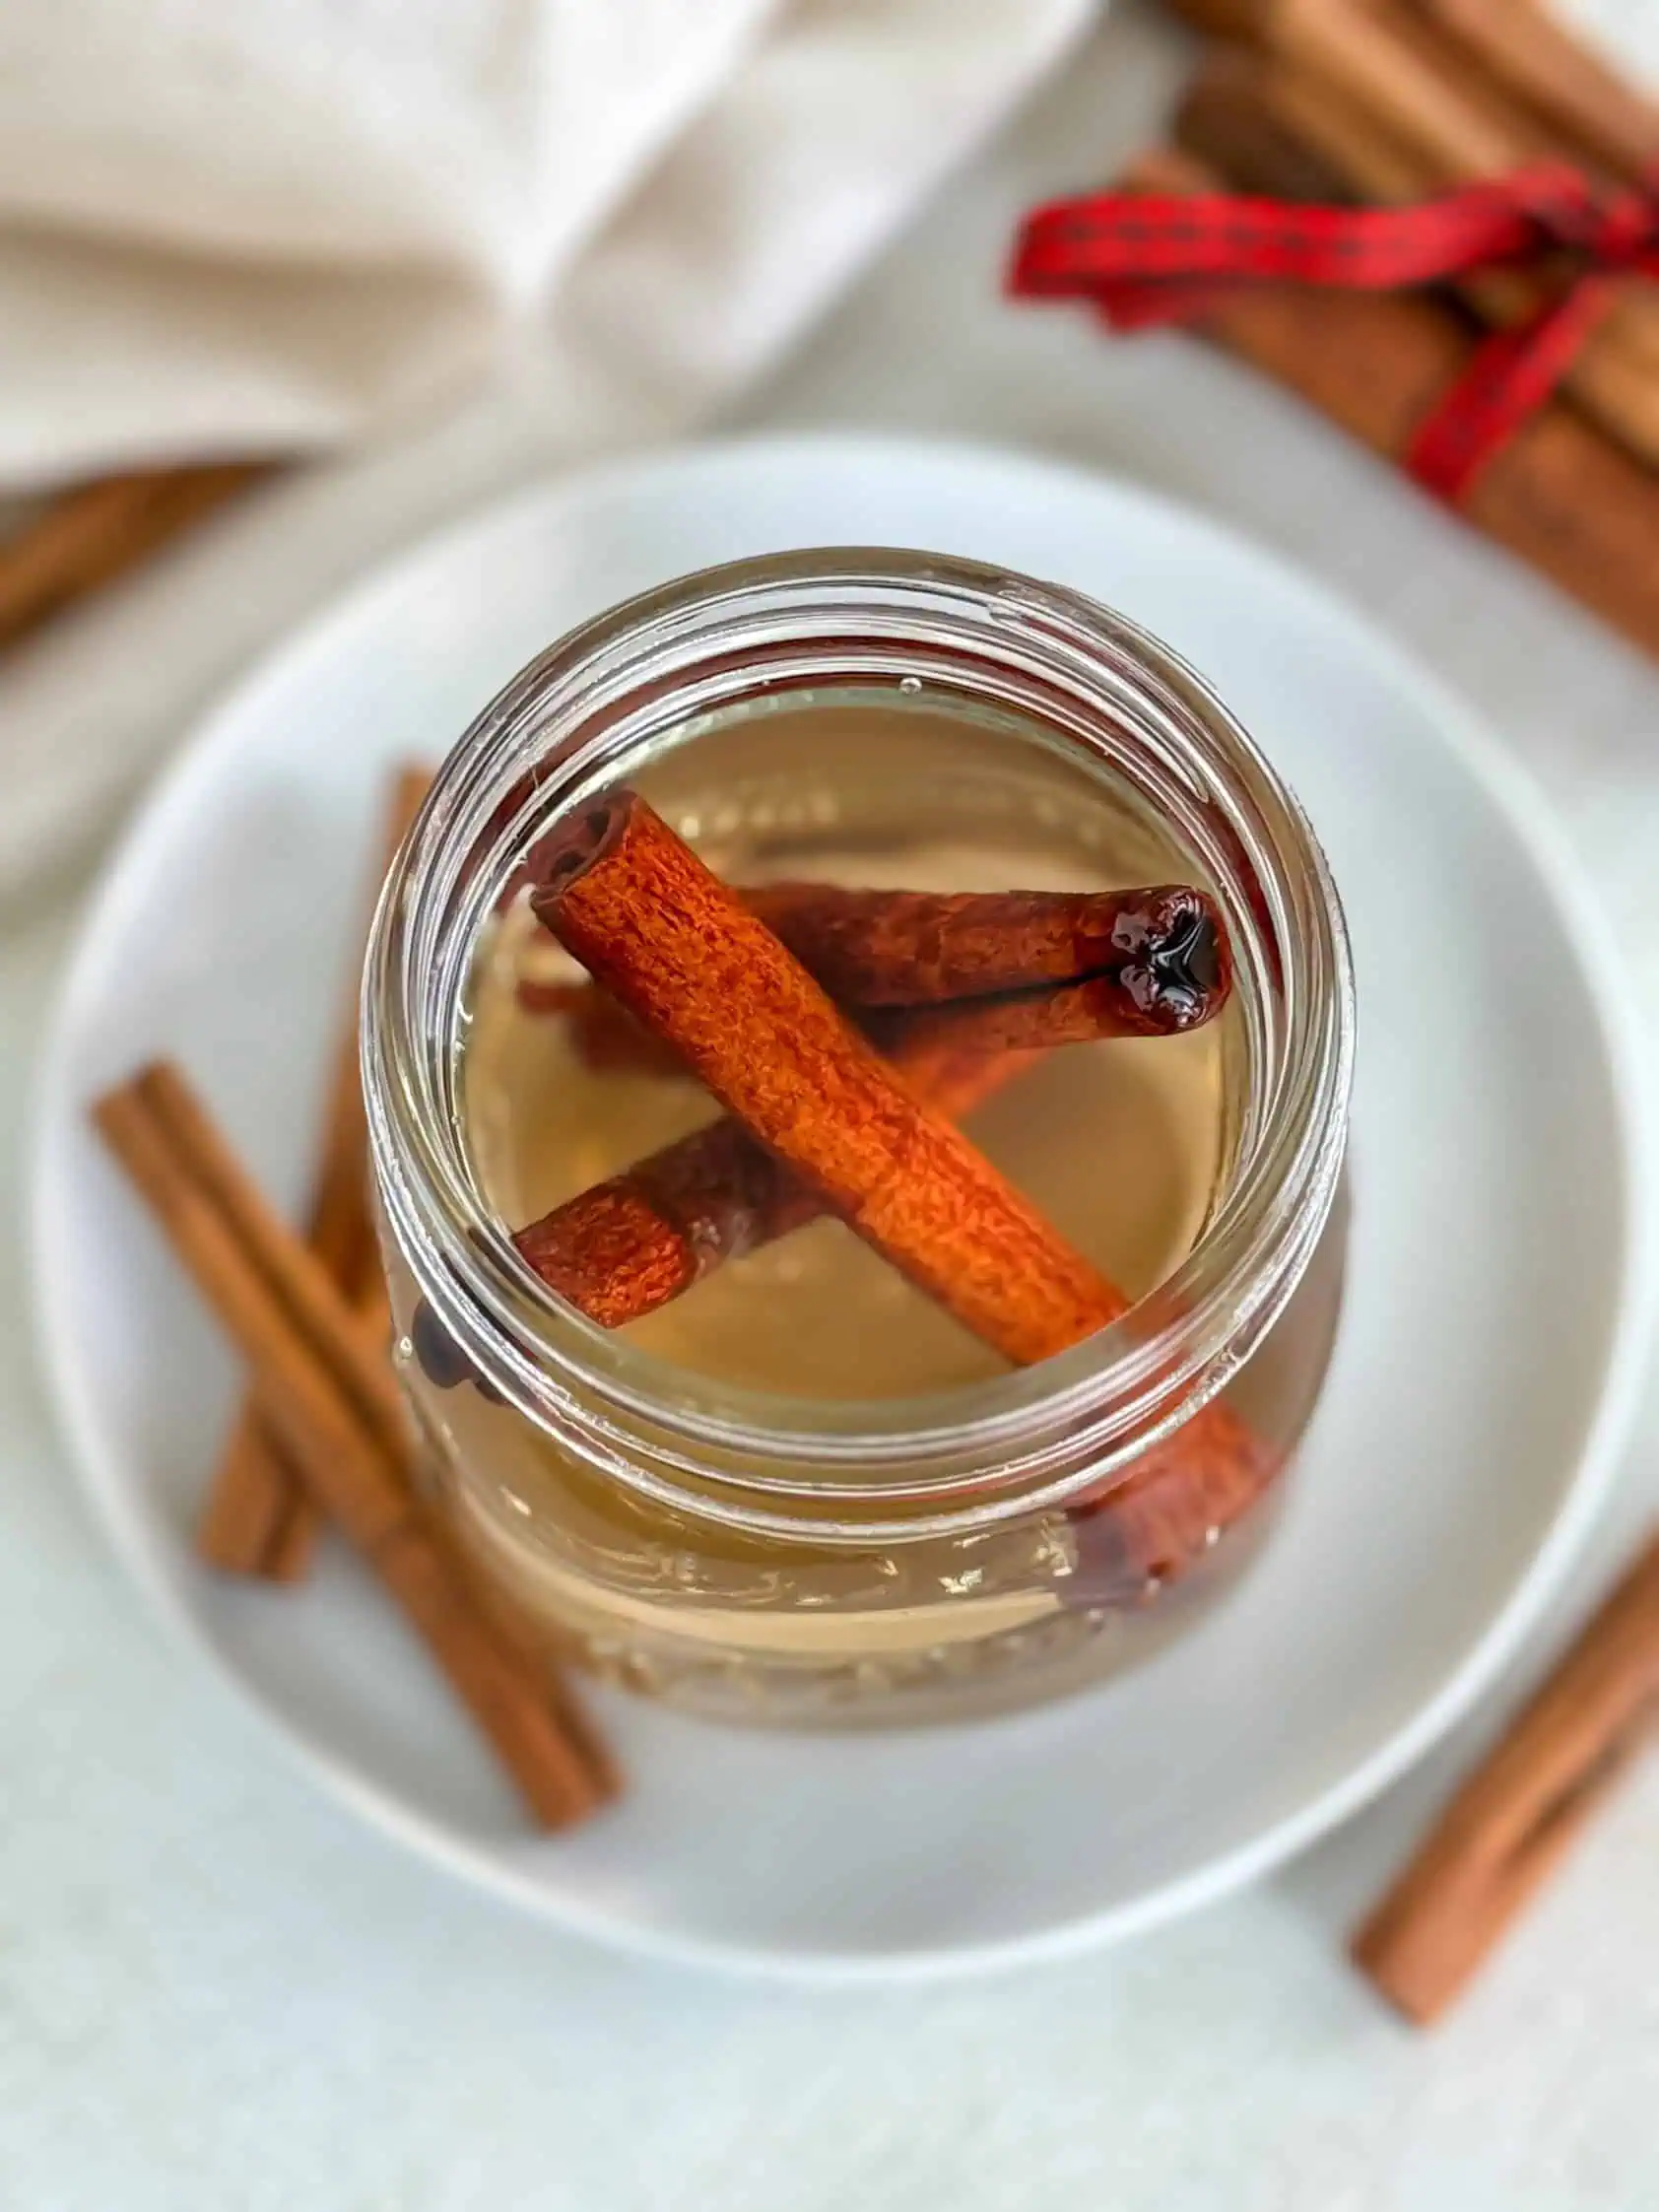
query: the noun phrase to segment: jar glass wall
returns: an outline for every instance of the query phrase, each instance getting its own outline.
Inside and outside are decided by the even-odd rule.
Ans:
[[[554,647],[504,691],[447,761],[380,906],[365,984],[365,1080],[403,1376],[429,1444],[434,1493],[487,1585],[552,1652],[703,1712],[801,1724],[942,1717],[1053,1694],[1142,1651],[1226,1586],[1257,1547],[1325,1370],[1341,1288],[1340,1177],[1352,1045],[1352,989],[1338,904],[1306,822],[1242,731],[1197,678],[1156,642],[1085,599],[967,564],[882,551],[789,556],[697,575],[619,610]],[[507,1233],[714,1113],[695,1083],[596,1062],[549,1010],[569,982],[511,886],[526,849],[555,821],[619,782],[636,786],[734,884],[788,878],[952,891],[1196,882],[1219,903],[1236,963],[1231,1004],[1208,1031],[1057,1050],[1011,1082],[966,1124],[977,1143],[1134,1302],[1122,1319],[1054,1359],[1012,1373],[835,1222],[822,1221],[733,1262],[646,1319],[608,1333],[554,1296],[521,1261]]]

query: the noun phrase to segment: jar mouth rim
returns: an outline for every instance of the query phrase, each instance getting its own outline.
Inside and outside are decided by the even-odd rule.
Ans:
[[[1311,826],[1254,742],[1196,671],[1149,632],[1083,595],[965,560],[883,547],[766,556],[684,576],[611,610],[552,646],[498,695],[442,765],[381,896],[365,962],[363,1036],[371,1152],[382,1202],[420,1289],[469,1358],[523,1414],[625,1481],[672,1504],[697,1482],[697,1508],[753,1528],[805,1499],[900,1509],[971,1497],[977,1523],[991,1489],[1020,1488],[1095,1484],[1172,1418],[1196,1409],[1281,1309],[1323,1224],[1338,1185],[1353,1061],[1353,978],[1339,902]],[[611,1335],[535,1278],[483,1199],[464,1160],[454,1106],[454,1021],[472,944],[531,832],[619,776],[619,753],[630,742],[625,705],[663,655],[728,637],[735,622],[752,649],[815,635],[893,655],[915,631],[1059,682],[1098,720],[1139,712],[1227,818],[1249,878],[1249,896],[1206,855],[1234,935],[1242,989],[1254,982],[1260,1028],[1250,1054],[1274,1075],[1243,1131],[1227,1191],[1171,1275],[1112,1325],[1039,1365],[923,1395],[834,1402],[720,1385]],[[595,747],[583,714],[601,695],[609,745]],[[1282,1011],[1267,1021],[1265,981],[1275,970]],[[688,720],[679,693],[669,725]]]

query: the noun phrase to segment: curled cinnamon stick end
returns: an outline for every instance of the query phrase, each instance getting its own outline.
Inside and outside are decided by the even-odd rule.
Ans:
[[[1354,1936],[1354,1962],[1395,2009],[1417,2025],[1430,2025],[1448,2009],[1570,1847],[1652,1735],[1659,1712],[1659,1538],[1643,1550],[1538,1691],[1446,1806],[1407,1865]]]
[[[927,894],[850,891],[831,886],[780,884],[738,895],[822,985],[889,1049],[907,1021],[952,1020],[971,1006],[995,1006],[978,1031],[981,1049],[1042,1048],[1063,1042],[1182,1035],[1214,1019],[1228,1003],[1233,979],[1229,947],[1218,909],[1208,896],[1189,886],[1156,886],[1106,894]],[[595,1070],[665,1075],[685,1074],[684,1061],[664,1039],[641,1027],[590,980],[522,978],[515,989],[526,1011],[564,1017],[577,1056]],[[958,1040],[968,1050],[972,1032],[964,1026]]]
[[[667,1305],[715,1268],[815,1219],[824,1210],[818,1196],[729,1116],[655,1154],[628,1172],[588,1190],[514,1236],[514,1244],[542,1281],[602,1327],[618,1328]]]
[[[778,883],[739,894],[832,997],[854,1007],[918,1006],[1097,977],[1121,981],[1123,1034],[1172,1034],[1207,1020],[1225,1000],[1229,980],[1226,939],[1215,905],[1190,886],[1157,886],[1101,893],[1010,892],[950,894],[857,890],[827,885]]]

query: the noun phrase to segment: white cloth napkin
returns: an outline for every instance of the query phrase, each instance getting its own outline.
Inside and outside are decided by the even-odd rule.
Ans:
[[[123,589],[0,667],[0,890],[99,827],[215,683],[333,586],[403,536],[529,471],[693,426],[778,353],[955,162],[1000,119],[1087,24],[1096,0],[7,0],[0,12],[0,487],[33,488],[147,457],[260,451],[335,451],[227,514]]]

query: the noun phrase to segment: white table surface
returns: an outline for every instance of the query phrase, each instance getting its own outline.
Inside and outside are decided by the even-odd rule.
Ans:
[[[0,2199],[7,2212],[271,2212],[674,2207],[1005,2207],[1072,2202],[1133,2212],[1493,2212],[1518,2206],[1595,2212],[1659,2204],[1659,1761],[1635,1777],[1482,1985],[1434,2038],[1413,2037],[1384,2014],[1343,1964],[1344,1926],[1521,1683],[1511,1682],[1427,1769],[1285,1875],[1135,1947],[974,1986],[854,1997],[785,1993],[630,1963],[513,1918],[397,1854],[312,1791],[218,1689],[159,1640],[90,1530],[31,1362],[25,1285],[15,1262],[0,1280]],[[735,424],[908,427],[1019,442],[1145,479],[1224,515],[1327,576],[1473,699],[1540,781],[1617,913],[1630,968],[1630,1007],[1659,1062],[1659,679],[1656,672],[1274,391],[1178,339],[1109,347],[1082,313],[1004,309],[992,277],[1015,211],[1037,195],[1086,183],[1155,123],[1180,59],[1176,34],[1126,16],[961,180]],[[9,917],[0,940],[0,1124],[7,1223],[19,1226],[27,1074],[71,928],[72,885]],[[1561,1632],[1654,1507],[1659,1388],[1654,1388],[1620,1495],[1556,1618]]]

